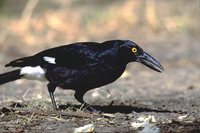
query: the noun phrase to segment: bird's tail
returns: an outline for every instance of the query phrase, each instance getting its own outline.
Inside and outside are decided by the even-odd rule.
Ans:
[[[21,75],[20,74],[20,69],[19,69],[17,70],[16,70],[8,72],[1,74],[0,75],[0,85],[5,84],[5,83],[19,79],[23,76]]]

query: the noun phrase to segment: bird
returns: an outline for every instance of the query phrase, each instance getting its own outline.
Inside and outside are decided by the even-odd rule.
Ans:
[[[0,74],[0,85],[4,84],[8,82],[13,81],[20,79],[37,80],[44,82],[47,81],[47,86],[48,90],[51,100],[53,109],[58,109],[54,96],[54,92],[57,87],[64,89],[74,90],[75,92],[74,96],[76,100],[87,107],[89,111],[95,111],[95,108],[88,103],[83,100],[84,94],[88,91],[111,83],[115,81],[122,75],[125,70],[128,63],[133,62],[138,62],[158,72],[162,72],[165,70],[160,63],[153,57],[142,49],[139,45],[134,42],[130,40],[110,40],[103,42],[78,42],[70,44],[67,44],[45,50],[38,53],[34,55],[21,58],[14,60],[4,66],[7,67],[13,67],[17,69],[7,72]]]

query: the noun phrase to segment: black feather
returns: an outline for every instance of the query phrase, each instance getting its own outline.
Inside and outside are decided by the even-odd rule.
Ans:
[[[12,71],[6,73],[0,74],[0,85],[5,83],[19,79],[23,76],[21,75],[20,74],[20,69]]]
[[[5,67],[11,67],[9,66],[16,67],[23,67],[28,66],[33,63],[32,60],[32,56],[28,57],[26,57],[18,59],[15,60],[10,62],[11,63],[6,64]]]

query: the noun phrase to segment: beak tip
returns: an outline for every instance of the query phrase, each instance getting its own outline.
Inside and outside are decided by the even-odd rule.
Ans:
[[[164,72],[164,67],[160,65],[159,66],[156,70],[161,73]]]
[[[161,68],[160,73],[164,72],[164,69],[161,65]]]
[[[157,70],[159,69],[154,70],[160,73],[163,73],[164,71],[164,69],[161,69]]]

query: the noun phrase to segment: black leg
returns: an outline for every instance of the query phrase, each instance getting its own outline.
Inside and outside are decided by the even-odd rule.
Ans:
[[[83,95],[84,97],[85,92],[80,92],[76,91],[74,95],[77,101],[78,100],[81,104],[85,105],[83,106],[88,108],[86,109],[91,112],[95,112],[97,113],[101,112],[99,111],[94,108],[89,104],[83,100]]]
[[[53,109],[57,110],[57,106],[55,101],[54,94],[53,94],[56,88],[56,86],[50,83],[47,85],[49,93],[51,100],[53,108]]]

